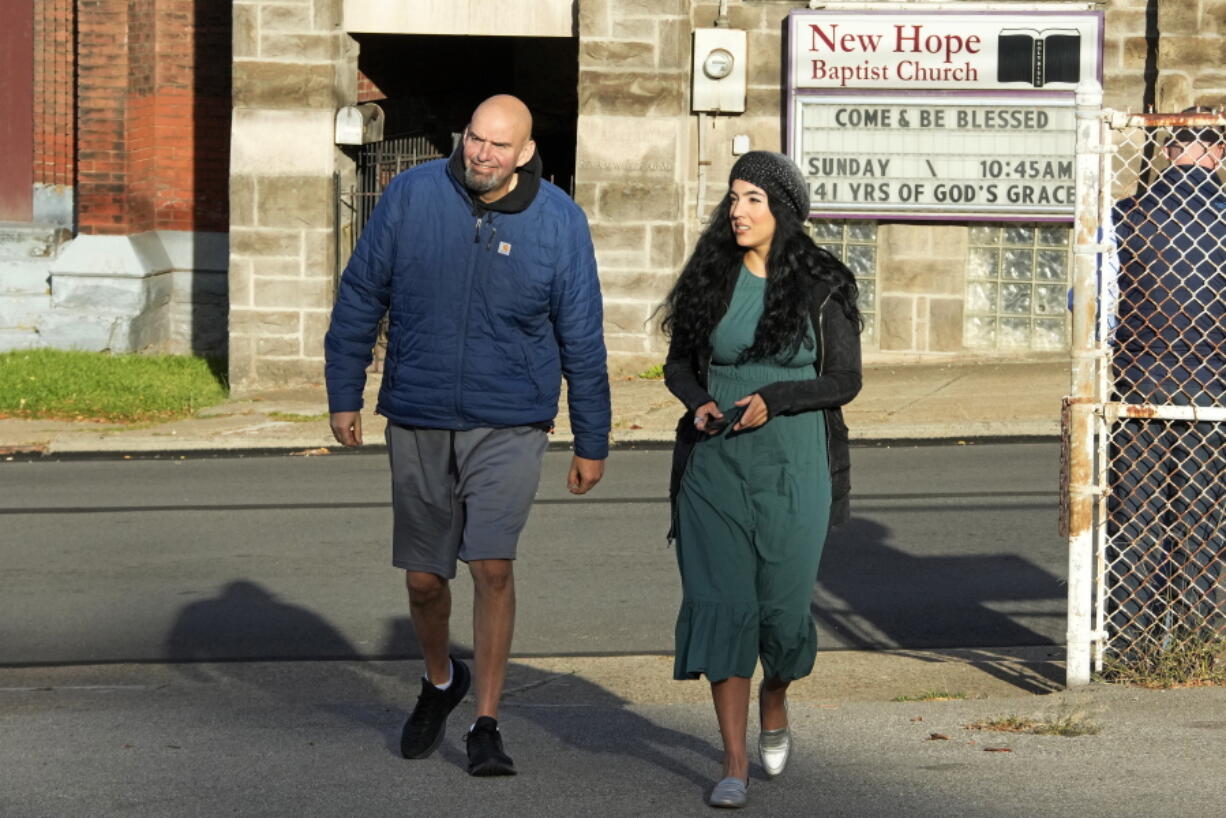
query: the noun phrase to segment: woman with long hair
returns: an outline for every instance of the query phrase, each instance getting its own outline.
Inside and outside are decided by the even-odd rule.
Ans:
[[[768,778],[782,773],[792,749],[786,698],[789,683],[811,673],[816,651],[816,633],[809,606],[827,531],[848,517],[849,465],[846,428],[839,409],[860,391],[860,321],[854,277],[833,255],[816,245],[804,230],[809,208],[808,186],[796,166],[782,154],[754,151],[743,155],[732,168],[728,189],[664,303],[662,327],[671,340],[665,368],[666,385],[687,409],[678,426],[672,476],[673,536],[683,587],[683,599],[676,626],[675,679],[708,678],[724,747],[724,774],[707,799],[712,807],[740,807],[746,803],[749,770],[747,731],[751,679],[760,658],[765,676],[759,690],[759,754]]]

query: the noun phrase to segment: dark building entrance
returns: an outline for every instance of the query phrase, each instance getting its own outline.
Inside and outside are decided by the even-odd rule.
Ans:
[[[386,114],[385,133],[386,137],[425,136],[443,156],[451,152],[452,135],[462,130],[473,109],[484,99],[498,93],[509,93],[522,98],[534,114],[534,137],[544,165],[544,177],[573,194],[578,96],[578,39],[549,37],[481,37],[465,36],[356,34],[359,45],[359,102],[378,102]]]

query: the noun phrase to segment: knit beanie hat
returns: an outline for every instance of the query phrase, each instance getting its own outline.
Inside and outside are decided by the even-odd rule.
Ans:
[[[765,151],[750,151],[739,158],[732,168],[729,179],[729,186],[738,179],[762,188],[770,198],[790,206],[802,221],[808,218],[810,203],[809,189],[805,179],[795,164],[784,154]]]

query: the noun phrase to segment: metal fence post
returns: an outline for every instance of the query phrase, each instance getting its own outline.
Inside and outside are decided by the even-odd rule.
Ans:
[[[1097,258],[1101,244],[1098,232],[1101,175],[1102,87],[1096,82],[1081,83],[1076,92],[1077,120],[1076,188],[1077,192],[1073,280],[1072,357],[1068,458],[1068,534],[1069,540],[1066,684],[1071,687],[1087,684],[1090,679],[1092,631],[1094,557],[1093,524],[1095,498],[1094,479],[1094,412],[1098,358],[1095,337],[1097,295]]]

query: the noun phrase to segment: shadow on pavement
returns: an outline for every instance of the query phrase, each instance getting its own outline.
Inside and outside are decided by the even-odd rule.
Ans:
[[[179,613],[165,640],[165,656],[178,672],[193,682],[251,685],[252,676],[242,671],[244,662],[319,659],[336,660],[336,681],[328,690],[306,689],[292,683],[293,661],[284,662],[283,687],[263,682],[251,697],[272,697],[294,709],[321,710],[380,733],[388,752],[399,756],[400,729],[420,690],[420,665],[393,661],[374,661],[359,652],[327,620],[301,606],[285,603],[256,583],[240,579],[227,584],[217,597],[187,604]],[[709,742],[656,724],[626,709],[627,701],[574,674],[557,674],[510,662],[502,716],[529,721],[575,750],[595,755],[632,756],[700,786],[708,786],[723,753]],[[378,655],[399,660],[421,656],[408,616],[388,619]],[[461,741],[446,741],[439,752],[443,759],[463,769],[467,762]],[[710,761],[700,771],[680,759],[685,752]],[[453,643],[452,654],[470,661],[471,649]],[[454,718],[450,733],[456,737],[467,727]]]
[[[318,708],[369,728],[383,730],[394,706],[382,696],[367,674],[358,671],[359,665],[343,665],[343,685],[353,689],[344,699],[320,700],[315,691],[306,691],[292,682],[293,661],[328,659],[358,661],[363,659],[349,641],[326,620],[306,608],[281,601],[261,585],[244,579],[228,582],[217,597],[189,603],[179,612],[164,641],[164,655],[178,673],[199,684],[222,682],[249,685],[248,677],[240,672],[243,662],[272,661],[285,663],[284,685],[272,689],[266,684],[257,692],[309,710]],[[389,743],[389,748],[397,748],[399,744]]]
[[[1024,558],[1008,553],[967,556],[915,556],[890,545],[891,529],[871,520],[857,517],[832,533],[824,551],[817,590],[810,608],[820,627],[834,634],[842,647],[865,650],[979,648],[1054,645],[1052,639],[1021,624],[1012,616],[992,607],[1004,603],[1029,603],[1066,597],[1066,589],[1058,578]],[[990,651],[968,650],[968,659],[992,675],[1030,692],[1049,692],[1062,686],[1063,672],[1054,662],[1019,670],[1016,664],[1002,662]],[[970,655],[980,653],[978,661]]]
[[[226,584],[219,596],[190,603],[179,612],[165,639],[164,654],[169,662],[205,662],[280,659],[360,659],[359,654],[343,635],[325,620],[307,609],[281,601],[259,584],[244,580],[236,580]]]

